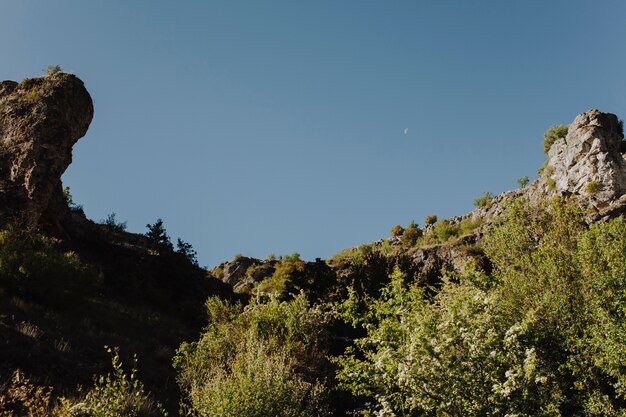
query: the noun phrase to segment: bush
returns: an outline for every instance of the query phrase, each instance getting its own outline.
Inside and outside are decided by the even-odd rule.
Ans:
[[[491,203],[494,197],[491,193],[487,192],[483,192],[482,196],[474,200],[473,203],[476,207],[488,207]]]
[[[86,394],[83,400],[74,403],[64,398],[61,402],[61,408],[56,412],[61,417],[119,417],[162,416],[166,415],[161,405],[153,401],[146,391],[142,382],[137,379],[137,357],[133,358],[133,364],[129,375],[124,371],[118,349],[105,348],[112,356],[112,362],[113,372],[106,375],[94,377],[94,385]]]
[[[433,214],[426,216],[424,221],[425,223],[425,225],[432,225],[436,223],[438,218],[437,219],[437,215]]]
[[[52,390],[50,387],[36,386],[19,370],[15,370],[11,378],[7,383],[0,385],[0,417],[24,416],[33,417],[47,417],[51,415],[52,405]]]
[[[597,181],[592,181],[588,183],[586,187],[586,192],[591,195],[596,194],[601,188],[601,184]]]
[[[91,267],[82,263],[76,253],[62,250],[60,241],[46,236],[17,229],[10,228],[0,232],[0,286],[19,293],[25,293],[30,295],[40,302],[49,305],[67,306],[67,300],[75,302],[75,297],[79,294],[86,294],[97,285],[95,273]]]
[[[363,416],[438,415],[454,416],[553,415],[620,416],[626,392],[626,284],[626,220],[622,217],[587,228],[581,209],[569,201],[558,199],[546,206],[537,207],[520,200],[513,202],[505,215],[487,232],[482,245],[493,266],[491,274],[472,272],[445,278],[434,296],[421,287],[407,283],[407,278],[396,269],[378,298],[357,295],[355,291],[338,307],[338,313],[362,335],[338,360],[340,385],[361,398],[363,406],[358,410]]]
[[[396,225],[391,229],[390,233],[392,237],[397,237],[402,236],[405,231],[405,229],[400,225]]]
[[[289,256],[282,257],[276,265],[275,268],[274,274],[269,278],[260,282],[256,287],[259,292],[267,294],[272,294],[277,296],[284,295],[287,288],[287,282],[290,281],[294,274],[298,272],[303,272],[305,268],[305,262],[300,259],[300,256],[297,252]]]
[[[327,390],[319,373],[326,360],[324,328],[325,318],[319,310],[309,307],[305,297],[301,295],[289,302],[280,302],[274,299],[265,304],[253,303],[245,308],[240,305],[231,305],[217,298],[207,300],[209,323],[198,343],[183,343],[177,353],[174,363],[179,372],[178,380],[185,398],[184,403],[190,414],[215,417],[269,416],[302,417],[330,415],[327,405]]]
[[[401,238],[402,244],[406,246],[413,246],[417,243],[418,239],[423,236],[423,231],[419,228],[415,222],[412,222],[407,228]]]
[[[521,187],[519,188],[524,188],[528,185],[530,181],[528,176],[525,176],[518,178],[516,182]]]
[[[439,242],[443,243],[454,237],[457,237],[459,231],[457,225],[451,225],[447,219],[443,219],[434,224],[433,232]]]
[[[568,125],[556,125],[551,127],[544,133],[543,144],[543,151],[547,154],[552,145],[559,139],[566,137],[568,130]]]

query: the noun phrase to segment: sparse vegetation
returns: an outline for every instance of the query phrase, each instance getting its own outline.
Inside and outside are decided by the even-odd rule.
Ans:
[[[562,139],[567,135],[568,129],[568,125],[556,125],[551,127],[544,133],[543,144],[543,151],[547,154],[551,147],[558,139]]]
[[[587,194],[592,195],[593,195],[599,192],[601,188],[601,186],[600,182],[596,181],[592,181],[587,184],[586,189]]]
[[[60,65],[48,65],[46,69],[45,70],[46,75],[49,76],[59,73],[63,71]]]
[[[419,228],[415,222],[411,222],[411,223],[404,232],[402,236],[401,235],[401,240],[402,244],[409,247],[413,246],[417,243],[418,239],[423,236],[423,231]]]
[[[481,196],[473,201],[473,204],[477,207],[489,207],[492,201],[494,196],[491,193],[487,192],[483,192],[482,196]]]
[[[399,237],[403,235],[405,231],[405,229],[400,225],[394,225],[396,226],[392,227],[390,233],[392,237]]]
[[[432,215],[427,215],[424,220],[425,225],[432,225],[436,223],[438,219],[436,214],[430,214]]]
[[[122,222],[117,220],[115,211],[113,212],[108,215],[106,219],[102,220],[101,223],[105,226],[108,231],[125,231],[127,227],[127,222]]]
[[[556,181],[554,180],[555,179],[551,177],[546,180],[546,185],[548,189],[548,190],[552,191],[554,190],[556,186]]]
[[[517,179],[517,184],[521,187],[519,188],[524,188],[528,185],[530,181],[528,176],[524,176]]]

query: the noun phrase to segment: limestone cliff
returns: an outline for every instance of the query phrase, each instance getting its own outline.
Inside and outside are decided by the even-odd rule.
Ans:
[[[38,228],[56,234],[60,232],[60,221],[67,213],[67,205],[62,193],[61,176],[72,161],[72,146],[86,133],[93,116],[92,100],[82,81],[72,74],[59,72],[45,77],[27,79],[19,83],[8,81],[0,82],[0,224],[14,223],[32,228]]]

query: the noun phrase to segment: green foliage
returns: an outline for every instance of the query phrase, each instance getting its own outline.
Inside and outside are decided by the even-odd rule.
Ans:
[[[591,195],[596,194],[601,189],[601,185],[600,182],[596,181],[592,181],[588,183],[586,187],[586,192]]]
[[[474,200],[473,203],[476,207],[488,207],[491,203],[494,197],[491,193],[487,192],[483,192],[482,196]]]
[[[432,214],[426,216],[424,221],[425,225],[432,225],[436,223],[438,218],[436,214]]]
[[[292,278],[295,273],[304,271],[305,263],[300,258],[300,256],[297,252],[289,256],[282,257],[276,265],[274,274],[269,278],[259,283],[256,290],[266,294],[280,295],[284,293],[286,289],[287,282]]]
[[[402,235],[405,231],[405,229],[400,225],[396,225],[392,227],[390,233],[392,237],[398,237]]]
[[[549,150],[556,140],[563,138],[567,135],[568,129],[568,125],[556,125],[551,127],[544,133],[543,144],[543,151],[547,154]]]
[[[427,296],[423,288],[406,283],[406,277],[396,270],[378,299],[359,295],[353,290],[338,310],[345,321],[361,330],[364,335],[337,360],[341,385],[363,399],[361,414],[367,416],[441,415],[452,416],[559,416],[563,415],[622,416],[626,392],[626,221],[621,218],[586,228],[581,210],[567,201],[555,200],[546,207],[534,207],[523,201],[513,202],[503,219],[487,232],[482,246],[494,266],[490,275],[470,270],[454,279],[445,279],[439,292],[433,297]]]
[[[555,179],[551,177],[546,180],[546,185],[548,189],[549,190],[551,191],[555,189],[556,185],[556,180],[553,180]]]
[[[521,187],[519,188],[524,188],[528,185],[530,181],[528,176],[525,176],[518,178],[516,182]]]
[[[38,234],[10,228],[0,232],[0,286],[19,293],[27,293],[47,304],[64,304],[71,290],[75,295],[89,291],[95,284],[94,273],[91,268],[83,264],[75,253],[70,251],[63,251],[58,240]]]
[[[320,369],[325,361],[326,352],[323,348],[325,318],[319,309],[309,307],[305,297],[301,295],[289,302],[280,302],[274,298],[265,304],[253,303],[248,306],[232,305],[217,298],[210,298],[206,303],[210,322],[197,343],[183,343],[177,353],[174,363],[179,372],[178,380],[185,398],[186,407],[190,415],[225,417],[256,416],[301,417],[330,415],[326,404],[327,390],[321,377],[315,369]]]
[[[411,223],[404,232],[401,237],[401,241],[403,245],[408,246],[413,246],[417,243],[418,239],[423,236],[423,231],[419,228],[415,222],[411,222]]]
[[[163,220],[159,218],[154,224],[147,224],[148,231],[146,234],[151,245],[160,252],[171,252],[173,248],[170,238],[167,234],[163,222]]]
[[[128,375],[123,368],[118,349],[113,349],[106,347],[108,353],[112,355],[112,363],[113,371],[105,376],[94,376],[94,385],[86,394],[83,400],[75,403],[65,400],[61,402],[62,406],[58,412],[58,416],[71,417],[133,417],[166,415],[160,405],[152,401],[145,389],[143,384],[137,377],[137,357],[133,358],[133,365]]]

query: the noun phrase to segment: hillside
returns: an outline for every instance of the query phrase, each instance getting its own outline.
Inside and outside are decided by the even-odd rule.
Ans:
[[[519,189],[479,199],[474,212],[448,219],[425,218],[425,226],[394,227],[393,236],[341,252],[329,260],[302,261],[297,254],[262,260],[240,256],[207,272],[194,264],[189,247],[174,248],[162,225],[152,225],[147,235],[129,233],[113,219],[100,224],[89,220],[64,191],[60,177],[71,162],[72,146],[86,133],[94,113],[92,98],[75,75],[54,71],[44,77],[0,84],[0,337],[5,343],[0,355],[0,415],[99,415],[105,407],[114,415],[158,415],[159,407],[148,407],[147,390],[174,414],[180,402],[187,415],[218,416],[263,416],[432,415],[623,415],[626,338],[623,305],[626,288],[626,229],[622,215],[626,210],[626,168],[623,126],[615,115],[590,109],[546,141],[547,160],[536,180]],[[140,379],[146,384],[144,390],[122,384],[128,364],[92,387],[92,376],[109,373],[110,355],[103,346],[119,347],[124,364],[137,352]],[[18,368],[36,385],[55,388],[36,414],[10,378]]]

